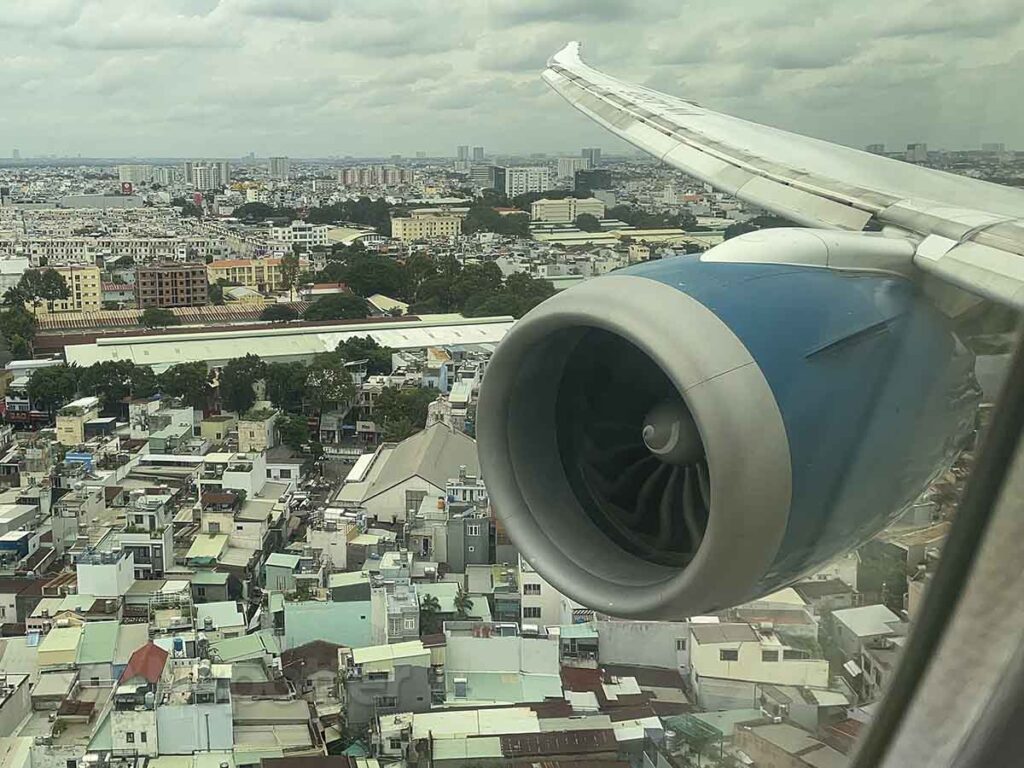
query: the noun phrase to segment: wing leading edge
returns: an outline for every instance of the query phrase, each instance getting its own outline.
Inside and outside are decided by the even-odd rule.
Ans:
[[[706,110],[695,103],[612,78],[586,65],[579,56],[579,44],[573,42],[553,56],[542,76],[549,85],[581,112],[642,150],[724,192],[805,226],[856,231],[875,223],[888,233],[913,239],[917,245],[912,261],[918,268],[984,298],[1024,308],[1024,191],[921,167]]]

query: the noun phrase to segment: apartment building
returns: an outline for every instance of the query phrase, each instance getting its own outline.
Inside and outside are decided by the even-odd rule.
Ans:
[[[595,198],[580,198],[567,197],[562,199],[542,199],[531,203],[531,220],[541,222],[573,222],[577,216],[584,214],[592,215],[599,219],[603,218],[605,214],[605,206],[603,202]]]
[[[65,280],[69,290],[69,298],[40,304],[36,309],[37,314],[72,312],[86,312],[97,311],[102,308],[102,295],[101,270],[96,265],[84,265],[80,266],[53,267]]]
[[[208,304],[208,283],[206,265],[198,262],[162,262],[137,266],[135,293],[139,308],[197,306]]]
[[[543,192],[552,188],[551,170],[546,167],[539,166],[537,167],[510,167],[505,169],[505,193],[509,198],[529,192]]]
[[[213,284],[220,280],[262,292],[270,292],[282,289],[284,282],[284,271],[282,267],[282,259],[278,257],[259,259],[230,259],[215,261],[206,265],[209,283]],[[307,269],[309,262],[303,258],[299,262],[299,271]]]
[[[300,245],[308,248],[316,246],[328,246],[328,232],[330,227],[323,225],[316,225],[301,221],[293,221],[289,224],[282,226],[270,226],[269,238],[272,242],[290,245]]]
[[[461,231],[461,217],[439,213],[419,213],[414,211],[410,217],[391,218],[392,230],[392,237],[403,242],[410,242],[427,239],[438,238],[453,238],[459,235]]]

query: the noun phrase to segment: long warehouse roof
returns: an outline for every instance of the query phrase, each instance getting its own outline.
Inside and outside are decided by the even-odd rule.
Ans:
[[[202,361],[215,365],[251,352],[264,359],[284,361],[303,359],[321,352],[333,351],[340,342],[355,337],[371,336],[380,345],[397,349],[412,349],[433,346],[467,346],[497,344],[515,322],[511,316],[466,318],[456,314],[441,315],[423,315],[409,322],[352,324],[333,326],[265,328],[248,330],[243,327],[224,331],[153,336],[99,338],[93,343],[70,345],[64,348],[67,362],[85,366],[107,360],[129,360],[138,365],[147,365],[159,372],[176,363]]]

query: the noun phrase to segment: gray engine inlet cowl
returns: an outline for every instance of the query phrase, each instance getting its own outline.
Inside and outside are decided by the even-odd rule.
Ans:
[[[715,314],[685,293],[644,277],[616,275],[595,279],[547,301],[518,322],[503,341],[488,366],[478,409],[478,436],[481,465],[497,515],[525,558],[559,591],[582,604],[612,615],[641,618],[680,618],[734,604],[750,597],[777,553],[788,518],[791,488],[788,442],[780,413],[765,378],[743,344]]]

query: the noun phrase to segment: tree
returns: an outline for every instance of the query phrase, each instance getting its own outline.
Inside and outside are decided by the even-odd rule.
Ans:
[[[392,371],[391,360],[393,349],[386,347],[381,347],[370,335],[363,337],[353,337],[339,343],[336,350],[344,360],[351,362],[367,359],[367,373],[372,375],[377,374],[388,374]]]
[[[197,361],[173,365],[157,378],[160,391],[171,396],[180,398],[196,409],[201,409],[207,404],[211,375],[205,362]]]
[[[299,315],[298,311],[292,306],[287,304],[275,303],[264,308],[260,315],[260,319],[273,322],[285,322],[298,319]]]
[[[31,376],[27,385],[27,392],[34,407],[52,413],[64,404],[74,398],[77,390],[77,369],[64,364],[36,369]]]
[[[35,333],[37,321],[33,314],[26,309],[22,300],[11,306],[0,311],[0,337],[6,346],[8,355],[16,359],[30,358],[32,354],[32,344]]]
[[[391,296],[405,295],[406,279],[401,265],[389,257],[376,254],[362,253],[348,255],[345,261],[345,268],[341,279],[352,291],[361,296],[368,296],[379,293]]]
[[[468,618],[474,605],[473,601],[468,594],[463,589],[460,584],[454,602],[457,618],[462,619]]]
[[[308,403],[320,411],[339,406],[350,401],[355,393],[350,372],[344,367],[344,361],[337,352],[315,354],[307,371],[305,386],[305,398]]]
[[[253,383],[265,377],[265,365],[259,357],[250,353],[243,357],[228,360],[220,372],[219,381],[220,400],[227,409],[240,414],[249,410],[255,402],[255,394],[253,390]]]
[[[82,369],[78,377],[77,390],[81,395],[98,396],[106,408],[127,398],[149,397],[157,390],[157,378],[148,366],[137,366],[130,361],[102,361]]]
[[[233,212],[234,217],[241,220],[256,221],[262,221],[272,217],[275,213],[275,209],[271,206],[267,204],[258,202],[250,202],[235,208]]]
[[[210,284],[209,287],[208,295],[210,303],[214,305],[224,305],[223,286],[223,278],[214,283]]]
[[[309,439],[309,430],[308,423],[305,417],[299,414],[292,414],[286,413],[280,415],[276,422],[278,433],[283,443],[294,450],[300,451]]]
[[[299,244],[294,244],[292,252],[281,257],[280,267],[282,288],[289,291],[294,284],[298,276],[299,268]]]
[[[382,430],[386,439],[390,441],[401,441],[426,427],[428,405],[438,396],[436,390],[418,387],[406,388],[385,387],[377,398],[374,408],[375,419]]]
[[[20,297],[32,305],[34,310],[41,303],[45,302],[52,311],[53,301],[67,299],[70,295],[69,287],[64,277],[55,269],[27,269],[22,275],[17,286],[18,291],[15,297]]]
[[[169,309],[157,307],[146,307],[139,318],[142,325],[148,328],[156,328],[172,326],[180,323],[175,314]]]
[[[427,595],[420,600],[420,630],[421,634],[435,634],[441,631],[441,621],[440,616],[441,608],[437,597],[433,595]]]
[[[757,231],[757,227],[745,222],[736,222],[726,227],[723,234],[724,241],[750,232]]]
[[[601,231],[601,227],[600,220],[594,215],[587,213],[582,213],[576,217],[575,224],[581,231],[588,232],[597,232]]]
[[[368,304],[365,300],[351,293],[339,293],[322,296],[307,308],[303,315],[305,320],[329,320],[358,319],[365,318],[369,312]]]
[[[276,407],[289,412],[297,412],[302,410],[307,373],[307,369],[305,365],[293,363],[268,363],[265,367],[264,379],[266,387],[266,396]]]

